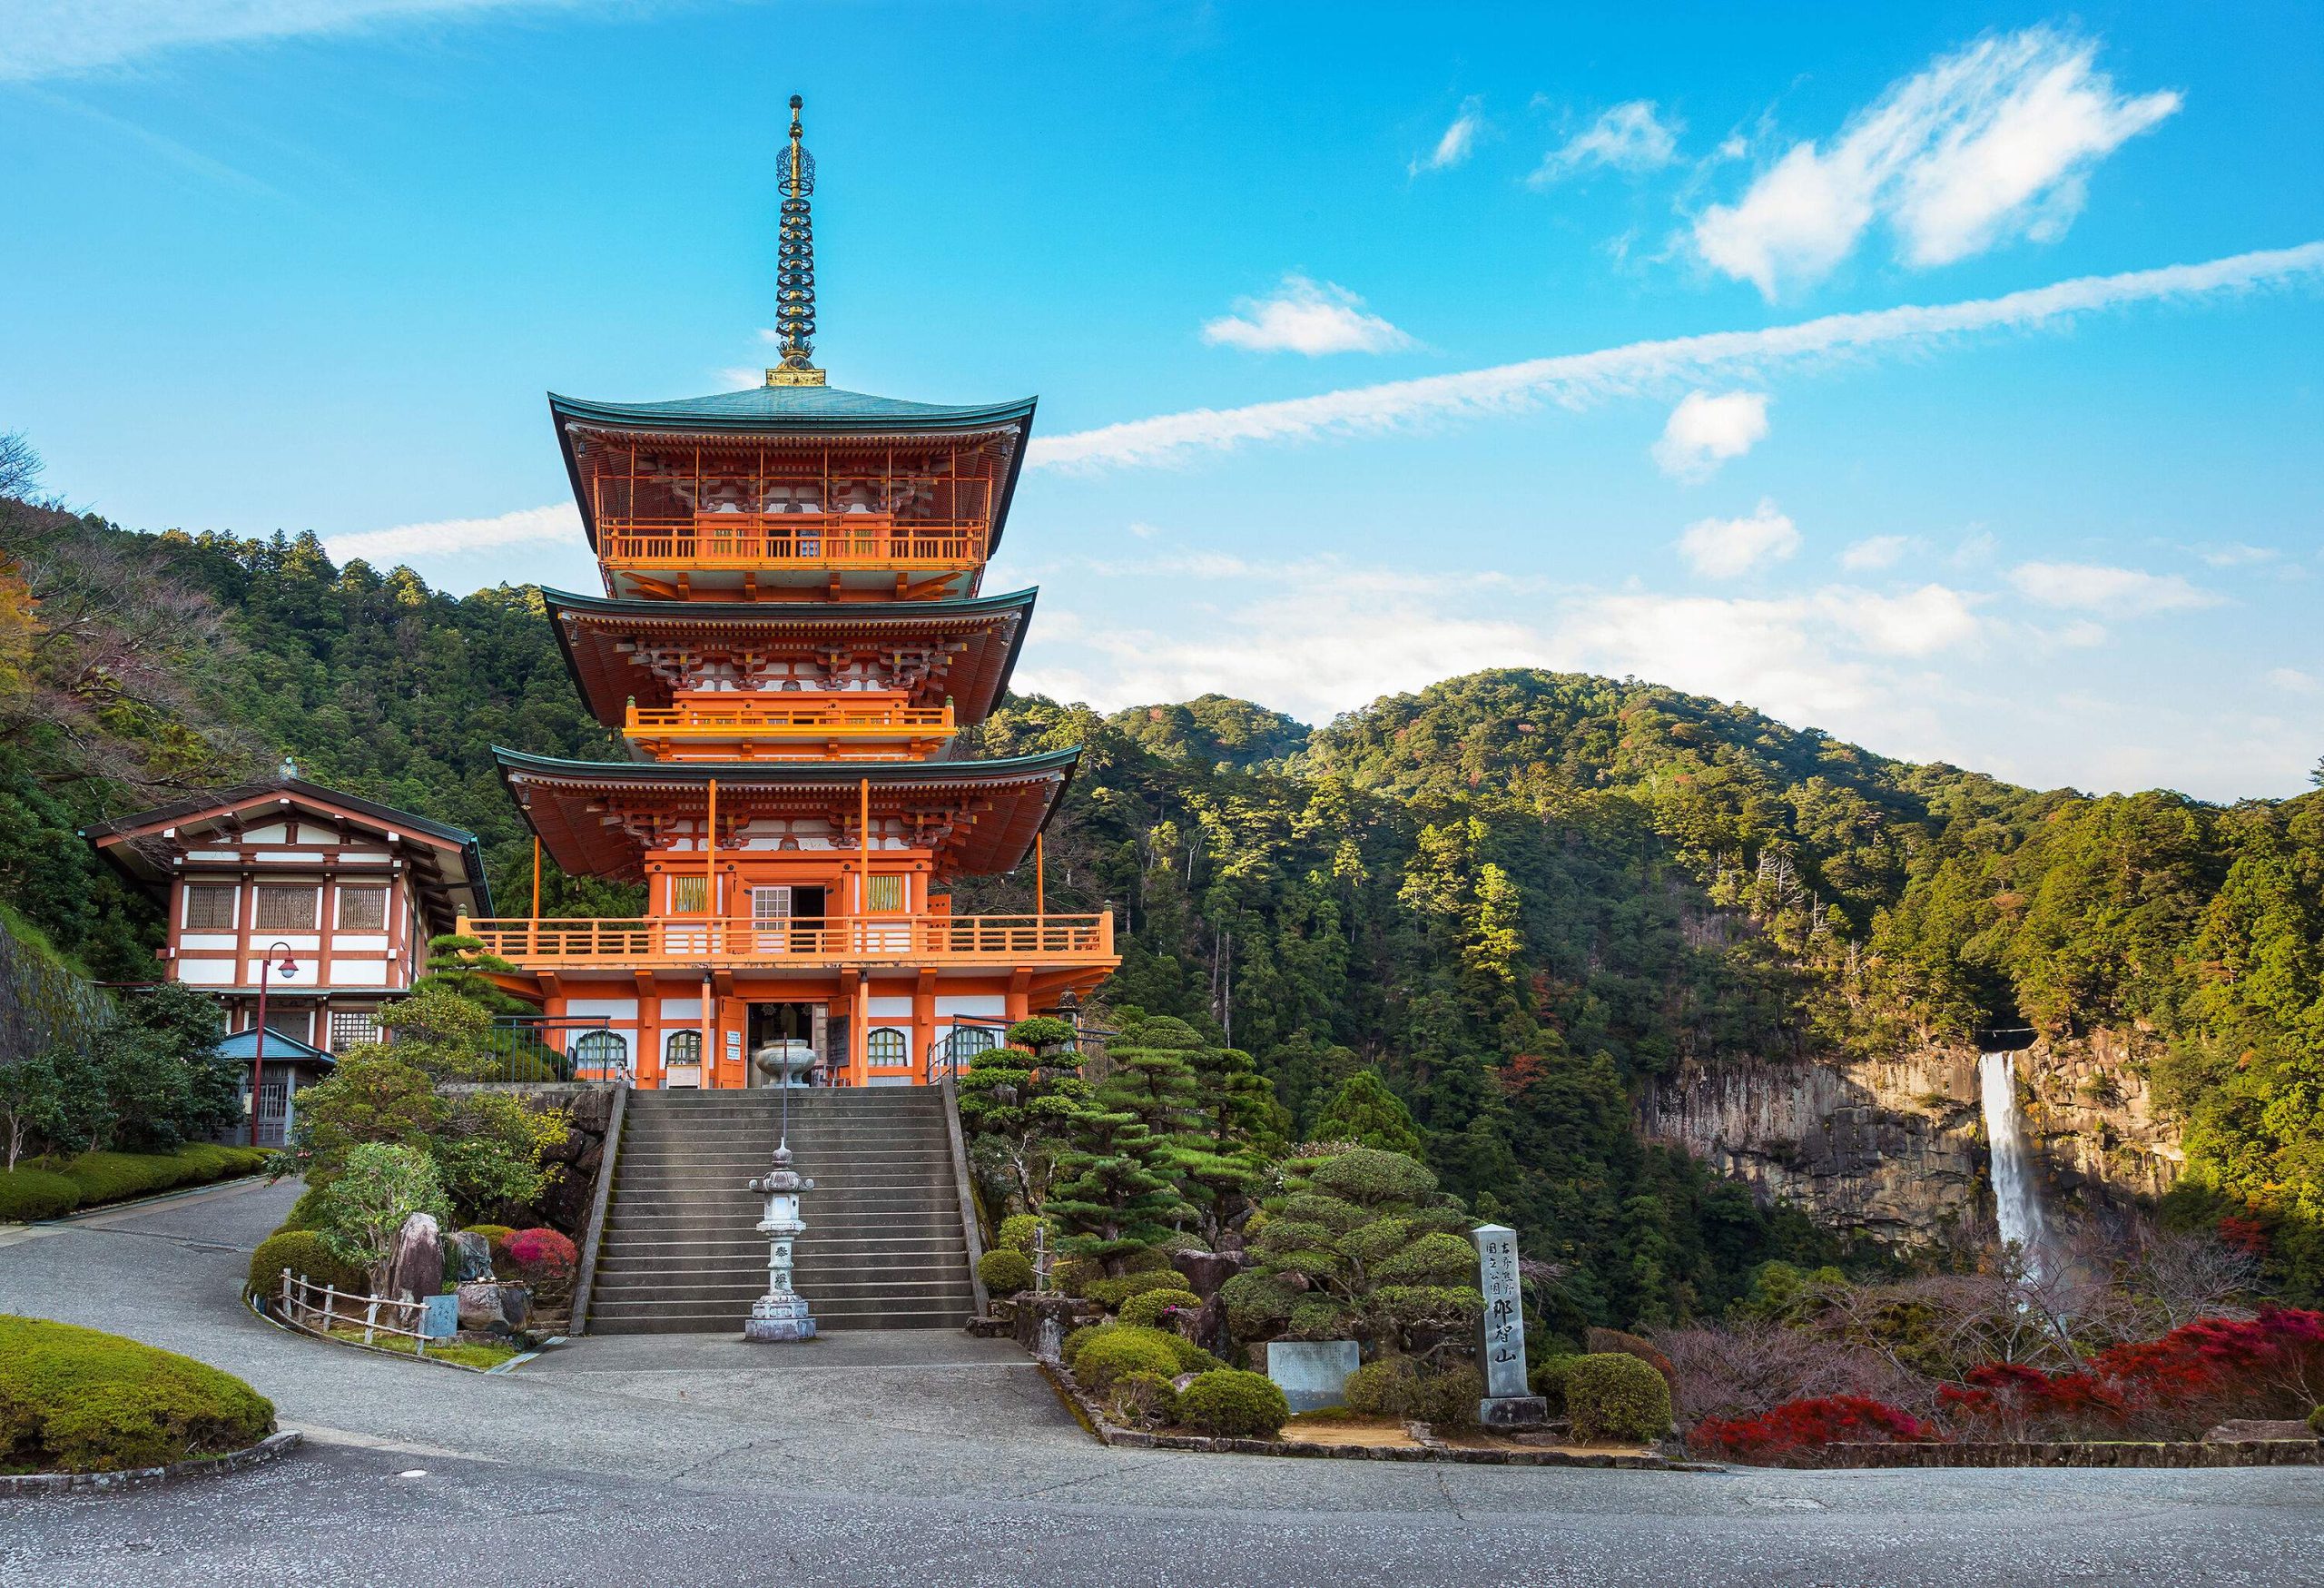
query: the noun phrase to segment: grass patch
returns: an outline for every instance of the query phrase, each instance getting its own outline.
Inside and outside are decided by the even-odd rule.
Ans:
[[[426,1359],[482,1369],[497,1366],[523,1353],[515,1346],[491,1346],[459,1342],[429,1346],[424,1355]],[[408,1336],[379,1333],[369,1343],[375,1348],[417,1356],[416,1342]],[[365,1344],[361,1325],[336,1327],[330,1331],[330,1338],[358,1345]]]

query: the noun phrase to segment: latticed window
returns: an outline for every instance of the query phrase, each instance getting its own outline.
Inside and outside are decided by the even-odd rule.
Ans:
[[[583,1034],[573,1043],[572,1055],[576,1079],[599,1080],[613,1078],[627,1067],[628,1044],[623,1036],[610,1031],[598,1031]],[[696,1040],[698,1052],[699,1032],[687,1033]]]
[[[330,1016],[329,1030],[330,1050],[336,1054],[355,1046],[379,1042],[382,1037],[375,1017],[376,1011],[367,1010],[333,1010]]]
[[[955,1026],[949,1040],[950,1055],[955,1060],[964,1063],[998,1045],[998,1039],[993,1031],[986,1028],[971,1026]]]
[[[237,924],[238,888],[233,884],[192,883],[186,889],[186,930],[233,930]]]
[[[675,1065],[700,1065],[703,1053],[702,1034],[699,1031],[687,1030],[671,1032],[665,1041],[665,1059],[666,1063]]]
[[[879,1028],[869,1032],[867,1040],[868,1064],[876,1068],[895,1068],[908,1065],[910,1061],[908,1037],[903,1031],[896,1028]]]
[[[337,929],[343,932],[375,932],[385,930],[387,916],[387,889],[375,887],[341,888],[337,898]]]
[[[878,912],[897,912],[905,908],[906,879],[903,875],[873,875],[869,880],[868,909]]]
[[[671,878],[671,911],[675,913],[703,913],[707,910],[708,879],[704,875],[683,874]]]
[[[258,931],[313,931],[317,924],[318,890],[309,885],[261,885],[257,886],[255,924]]]

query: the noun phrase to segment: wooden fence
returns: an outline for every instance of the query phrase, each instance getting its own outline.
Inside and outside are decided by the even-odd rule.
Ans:
[[[329,1336],[336,1327],[362,1328],[362,1344],[373,1345],[378,1334],[413,1339],[416,1354],[424,1356],[428,1338],[422,1330],[426,1303],[341,1291],[328,1284],[319,1286],[285,1267],[281,1273],[280,1305],[283,1321],[304,1331]]]

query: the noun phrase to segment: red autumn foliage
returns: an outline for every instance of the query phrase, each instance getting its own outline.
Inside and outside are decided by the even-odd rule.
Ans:
[[[1935,1430],[1898,1408],[1864,1396],[1841,1395],[1787,1402],[1753,1418],[1707,1419],[1698,1424],[1687,1438],[1691,1450],[1762,1465],[1779,1465],[1834,1443],[1916,1443],[1935,1441]]]
[[[2010,1438],[2080,1437],[2099,1435],[2191,1437],[2226,1417],[2302,1416],[2324,1396],[2324,1314],[2299,1309],[2270,1309],[2251,1319],[2202,1318],[2151,1341],[2125,1343],[2100,1351],[2073,1371],[2053,1373],[2018,1364],[1988,1363],[1967,1372],[1964,1385],[1942,1386],[1938,1398],[1949,1414],[1988,1435]]]
[[[2266,1222],[2258,1218],[2226,1216],[2217,1220],[2217,1232],[2222,1242],[2253,1258],[2266,1258],[2270,1246],[2270,1235]]]
[[[556,1231],[544,1227],[519,1230],[509,1236],[505,1248],[507,1258],[525,1278],[537,1283],[561,1280],[571,1277],[577,1264],[577,1252],[572,1240]]]

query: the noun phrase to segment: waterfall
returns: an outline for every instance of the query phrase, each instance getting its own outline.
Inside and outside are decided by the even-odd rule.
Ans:
[[[2052,1277],[2050,1240],[2018,1100],[2013,1052],[1999,1051],[1981,1053],[1980,1067],[1983,1116],[1990,1149],[1991,1178],[2002,1241],[2019,1247],[2028,1277],[2038,1284]]]

